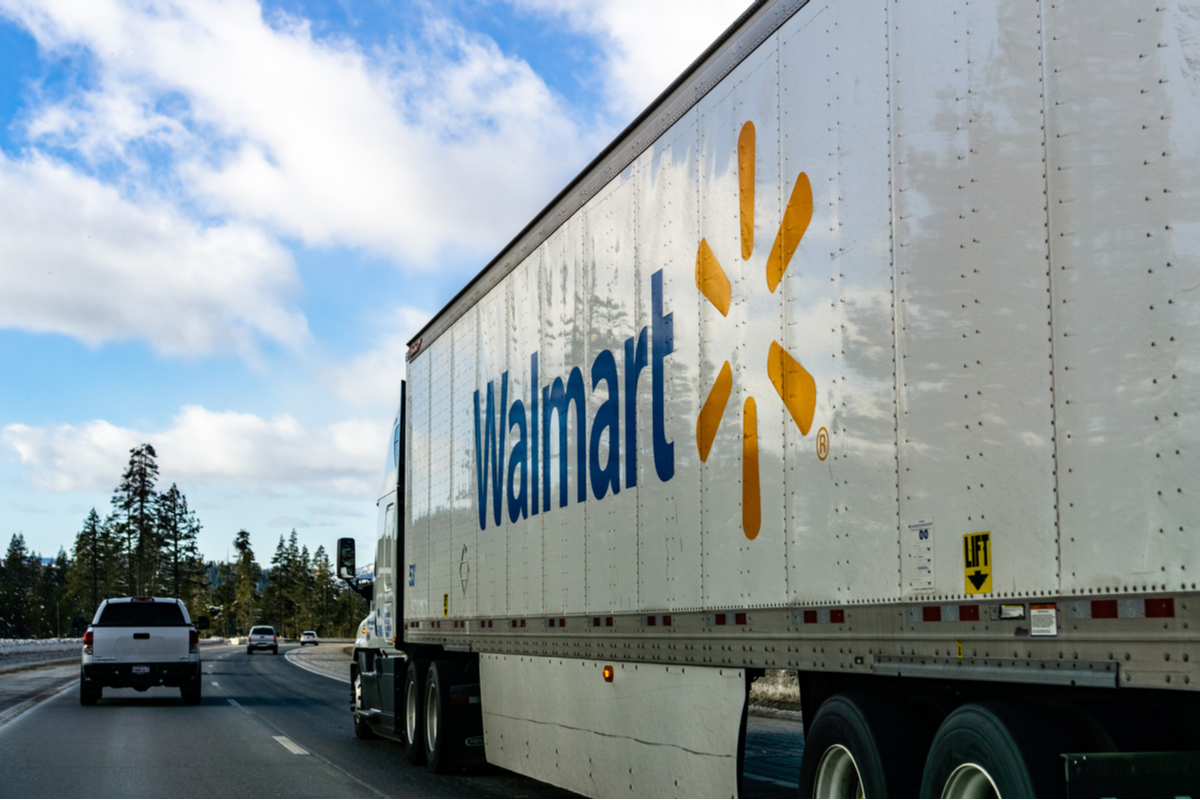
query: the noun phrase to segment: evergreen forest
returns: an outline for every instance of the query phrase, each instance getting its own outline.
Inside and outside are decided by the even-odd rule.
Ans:
[[[296,531],[279,539],[268,566],[262,567],[245,529],[236,532],[229,561],[206,560],[197,547],[201,522],[176,484],[164,489],[158,483],[157,453],[149,443],[131,449],[129,462],[112,496],[110,508],[103,518],[94,508],[85,516],[70,555],[61,547],[53,561],[29,551],[22,533],[13,534],[0,566],[0,639],[78,637],[102,601],[111,597],[171,597],[183,599],[193,619],[208,616],[211,636],[244,636],[253,624],[271,624],[282,637],[297,637],[301,631],[314,630],[322,638],[352,637],[359,621],[368,613],[368,603],[337,579],[331,559],[323,545],[313,553],[298,544]]]

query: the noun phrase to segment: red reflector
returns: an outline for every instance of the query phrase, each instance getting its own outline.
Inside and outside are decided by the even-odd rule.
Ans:
[[[803,613],[803,619],[805,624],[814,624],[818,622],[817,610],[805,610]]]
[[[923,617],[923,621],[928,622],[941,622],[941,606],[926,606],[922,608]]]
[[[466,695],[451,695],[451,704],[469,704],[470,698]]]
[[[524,619],[520,620],[520,627],[524,628],[525,626],[526,628],[526,621],[527,620]]]
[[[605,626],[608,627],[613,627],[614,622],[613,621],[613,617],[610,616],[605,618]]]
[[[510,621],[510,627],[515,628],[517,627],[517,622],[515,619]]]
[[[199,636],[198,631],[193,630],[189,631],[189,643],[190,647],[194,648],[198,646],[199,640]]]
[[[959,617],[960,621],[979,621],[979,605],[961,605],[959,608]]]
[[[565,627],[565,618],[560,618],[559,621],[559,626],[560,628]]]
[[[656,618],[653,614],[647,617],[647,623],[646,621],[647,626],[656,626]]]
[[[1147,598],[1145,601],[1145,616],[1148,618],[1172,618],[1175,616],[1174,609],[1174,598]]]
[[[1118,603],[1114,598],[1109,600],[1095,600],[1091,601],[1091,618],[1096,619],[1114,619],[1118,618]]]
[[[726,613],[714,614],[714,621],[715,625],[726,625]]]
[[[663,615],[663,626],[672,626],[672,619],[671,615]]]
[[[735,625],[747,625],[747,617],[746,613],[735,613]]]
[[[593,617],[593,627],[600,627],[601,625],[601,621],[600,617]]]
[[[831,623],[838,624],[844,623],[845,619],[845,611],[842,609],[834,609],[830,611],[830,619]]]

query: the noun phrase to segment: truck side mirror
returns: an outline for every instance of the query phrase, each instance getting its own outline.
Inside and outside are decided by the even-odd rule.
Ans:
[[[72,624],[72,629],[76,631],[83,631],[87,627],[86,622],[83,617],[74,617]]]
[[[209,627],[209,618],[206,616],[200,616],[196,621],[195,626],[197,630],[207,630]]]
[[[357,577],[356,572],[355,539],[351,538],[339,538],[337,545],[337,567],[338,577],[353,584]]]

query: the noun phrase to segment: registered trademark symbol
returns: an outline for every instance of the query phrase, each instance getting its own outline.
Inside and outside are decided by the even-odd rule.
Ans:
[[[816,448],[818,458],[822,461],[826,460],[829,453],[829,434],[825,427],[821,427],[817,433]]]

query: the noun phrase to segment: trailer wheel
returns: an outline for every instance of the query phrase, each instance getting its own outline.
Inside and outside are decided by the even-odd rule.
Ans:
[[[1061,754],[1077,749],[1074,738],[1052,713],[1037,705],[1007,701],[989,701],[961,706],[949,715],[939,728],[930,749],[921,784],[921,797],[970,798],[1065,796],[1066,789]]]
[[[429,770],[437,774],[446,774],[456,766],[457,735],[451,708],[451,686],[459,677],[461,671],[458,662],[440,660],[430,663],[426,682],[424,739],[426,764]]]
[[[424,707],[425,674],[429,662],[425,660],[410,660],[407,667],[403,700],[405,758],[410,765],[418,765],[424,762],[425,754],[423,731],[425,726]]]
[[[802,797],[832,798],[885,797],[913,797],[920,784],[920,766],[924,761],[928,737],[923,726],[899,704],[882,695],[854,692],[834,695],[823,703],[806,731],[805,746],[800,769],[800,793]]]

